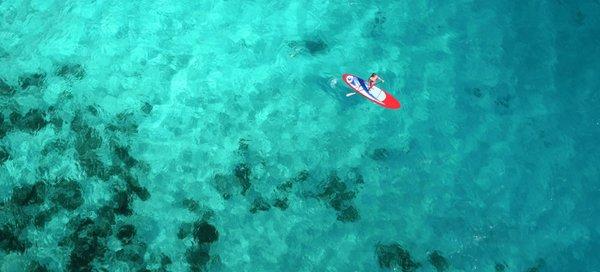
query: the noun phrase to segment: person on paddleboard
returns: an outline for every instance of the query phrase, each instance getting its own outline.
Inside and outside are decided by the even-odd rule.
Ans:
[[[383,82],[385,81],[376,74],[377,73],[372,73],[372,74],[369,79],[369,84],[368,88],[369,90],[374,86],[377,84],[377,80],[381,80],[381,82]]]

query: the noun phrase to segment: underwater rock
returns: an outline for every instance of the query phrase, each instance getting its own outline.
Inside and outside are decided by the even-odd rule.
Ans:
[[[4,146],[0,146],[0,165],[9,160],[10,156],[9,152],[8,151]]]
[[[184,239],[186,238],[193,232],[194,228],[193,224],[189,223],[183,223],[179,228],[177,235],[178,239]]]
[[[115,215],[114,211],[112,207],[108,205],[103,205],[105,206],[100,207],[96,213],[97,213],[97,220],[100,221],[105,221],[112,225],[115,223]]]
[[[242,188],[241,195],[245,195],[251,185],[250,180],[251,170],[249,166],[244,163],[239,163],[241,164],[236,165],[234,172],[237,179]]]
[[[30,109],[24,116],[16,112],[12,112],[10,115],[10,120],[13,125],[17,128],[25,131],[34,132],[39,130],[46,126],[48,123],[44,118],[44,114],[41,110],[37,109]]]
[[[144,187],[139,184],[139,181],[130,174],[128,173],[127,173],[120,175],[127,184],[129,190],[133,191],[142,201],[146,201],[150,198],[150,194],[148,190]]]
[[[144,263],[144,256],[146,252],[146,245],[143,243],[139,243],[135,244],[129,244],[125,246],[121,249],[117,250],[115,255],[119,260],[129,262],[134,265],[136,271],[143,271],[144,269],[142,268]]]
[[[136,234],[136,230],[134,226],[130,224],[127,224],[120,227],[119,228],[116,235],[119,240],[124,244],[129,244],[135,235]]]
[[[170,257],[166,255],[163,254],[161,257],[161,262],[160,260],[161,268],[164,268],[169,265],[172,264],[172,261]]]
[[[281,192],[287,193],[292,189],[293,185],[292,181],[289,180],[282,183],[277,186],[277,189]]]
[[[9,122],[4,122],[4,117],[2,113],[0,113],[0,139],[4,138],[8,132],[12,129],[10,124],[7,123]]]
[[[386,21],[387,19],[382,11],[377,11],[373,20],[373,21],[368,24],[368,25],[370,29],[370,33],[372,37],[379,37],[383,35],[384,33],[384,29],[383,25]]]
[[[89,127],[84,121],[82,116],[79,112],[78,114],[77,112],[71,121],[70,126],[71,130],[72,130],[77,133],[80,134],[86,129]]]
[[[202,221],[200,222],[196,222],[194,225],[193,234],[194,240],[198,242],[199,243],[212,243],[218,240],[219,236],[219,234],[216,228],[212,225],[206,222]]]
[[[78,216],[69,221],[68,225],[74,230],[68,238],[60,242],[59,245],[63,246],[67,246],[72,249],[67,267],[69,271],[92,271],[91,263],[96,259],[102,259],[107,249],[106,242],[106,238],[112,233],[111,224],[98,224],[98,218],[94,219],[87,217],[82,218]]]
[[[115,122],[111,123],[106,126],[106,129],[113,132],[132,133],[137,133],[138,125],[135,121],[135,117],[133,113],[129,112],[123,112],[116,115]]]
[[[357,209],[353,206],[349,206],[338,213],[337,220],[343,222],[354,222],[359,220],[360,216]]]
[[[409,252],[396,243],[393,243],[388,245],[378,244],[376,247],[376,253],[379,265],[382,268],[395,269],[400,268],[404,272],[410,272],[414,271],[421,266],[420,263],[414,261],[411,257]]]
[[[198,203],[194,200],[189,198],[184,198],[182,202],[183,206],[191,212],[197,212],[200,207]]]
[[[74,181],[66,179],[61,179],[54,187],[54,192],[50,198],[52,202],[70,211],[73,211],[83,204],[83,198],[82,194],[81,189],[78,183]]]
[[[280,198],[276,199],[273,205],[274,206],[282,210],[286,210],[289,206],[288,202],[288,198],[283,198],[279,199]]]
[[[120,215],[129,216],[133,214],[133,212],[129,205],[130,205],[131,199],[130,195],[125,191],[121,190],[120,190],[115,193],[115,195],[113,201],[113,205],[114,205],[113,209],[115,213]]]
[[[36,228],[43,228],[52,218],[58,211],[59,209],[55,207],[51,207],[51,208],[43,210],[42,210],[36,215],[35,215],[33,223]]]
[[[378,148],[374,150],[371,156],[372,159],[376,161],[382,161],[388,158],[389,154],[387,149],[383,148]]]
[[[27,272],[45,272],[49,271],[45,266],[41,264],[37,261],[33,261],[29,263],[26,269]]]
[[[12,193],[11,200],[13,203],[19,206],[36,205],[40,204],[44,202],[45,189],[45,185],[43,181],[39,181],[33,185],[26,185],[14,188]]]
[[[133,167],[139,162],[129,154],[129,149],[126,147],[122,147],[115,144],[113,148],[114,153],[118,159],[124,163],[124,164],[128,169]]]
[[[64,152],[68,147],[68,143],[65,140],[59,139],[52,141],[45,145],[43,149],[41,150],[41,154],[45,156],[49,154],[53,151],[60,153]]]
[[[86,125],[84,125],[81,129],[76,138],[75,145],[76,151],[80,154],[84,154],[90,151],[96,150],[101,147],[102,143],[102,138],[98,131]]]
[[[196,271],[202,271],[205,266],[210,260],[210,256],[207,248],[199,246],[194,246],[187,250],[186,255],[186,259],[188,263],[190,266],[190,270],[195,272]]]
[[[329,202],[330,206],[336,210],[336,211],[340,211],[346,209],[349,205],[350,207],[351,199],[352,201],[355,197],[355,193],[351,191],[342,191],[344,192],[339,192],[334,194]]]
[[[380,25],[384,24],[385,23],[387,19],[382,11],[377,11],[375,15],[374,22],[375,24]]]
[[[535,265],[527,269],[526,272],[537,272],[541,271],[541,269],[545,266],[545,262],[544,260],[540,258],[541,259],[537,259]]]
[[[15,93],[15,89],[11,86],[7,84],[4,80],[0,78],[0,95],[7,96],[13,95]]]
[[[68,271],[92,271],[92,267],[90,266],[94,259],[103,257],[106,251],[106,245],[102,242],[96,237],[83,236],[75,239],[74,243],[74,247],[69,256]]]
[[[233,186],[232,177],[231,179],[224,175],[220,174],[216,174],[212,180],[212,184],[222,197],[226,200],[230,199],[232,195]]]
[[[146,114],[150,114],[153,109],[153,107],[150,103],[146,102],[145,101],[141,108],[141,111]]]
[[[263,197],[259,196],[253,202],[251,206],[250,211],[251,213],[255,213],[259,211],[267,211],[269,210],[271,206],[270,205]]]
[[[80,80],[84,78],[86,74],[86,71],[83,65],[79,64],[63,64],[58,67],[56,71],[56,75],[65,78],[72,78]]]
[[[510,103],[512,99],[513,98],[509,95],[504,96],[499,97],[495,100],[495,104],[498,106],[502,107],[506,109],[510,107]]]
[[[238,142],[238,147],[237,151],[240,155],[244,156],[248,154],[249,146],[248,142],[250,141],[243,138],[240,138]]]
[[[28,247],[25,242],[21,241],[17,236],[13,227],[5,223],[0,229],[0,249],[8,253],[13,252],[18,252],[23,253]]]
[[[48,123],[44,118],[44,114],[41,110],[37,109],[32,109],[26,114],[25,115],[21,121],[22,127],[23,127],[31,131],[37,131],[46,126]]]
[[[483,93],[481,89],[476,87],[474,88],[472,88],[468,89],[468,92],[477,98],[481,98],[483,95]]]
[[[19,76],[19,83],[20,87],[24,90],[30,87],[38,87],[38,88],[43,86],[45,81],[45,74],[43,73],[32,73],[30,74],[26,74]]]
[[[79,162],[79,165],[84,169],[82,169],[88,177],[97,177],[102,180],[107,181],[110,177],[110,175],[104,164],[100,161],[99,157],[96,153],[91,151],[88,151],[84,153],[78,153],[76,157]]]
[[[333,196],[339,192],[345,192],[347,188],[346,184],[338,177],[336,173],[332,173],[329,177],[326,184],[325,185],[322,192],[317,195],[318,197],[323,198],[329,198]]]
[[[295,181],[302,182],[307,181],[310,176],[309,171],[307,170],[301,170],[297,175],[295,179]]]
[[[321,39],[317,39],[313,40],[305,40],[304,43],[305,48],[306,48],[311,55],[315,55],[316,54],[321,53],[327,49],[328,45]]]
[[[429,262],[435,267],[438,272],[442,272],[448,269],[449,268],[449,264],[445,257],[442,256],[439,251],[435,250],[433,252],[429,254]]]
[[[506,270],[507,266],[506,264],[500,263],[496,263],[495,266],[495,271],[498,272],[504,272]]]
[[[317,194],[319,198],[326,201],[332,208],[338,212],[337,220],[344,222],[352,222],[357,221],[360,217],[356,208],[352,205],[352,201],[355,197],[356,193],[353,191],[349,191],[347,185],[338,177],[336,173],[332,173],[327,180],[321,192]],[[356,173],[349,173],[351,180],[354,180],[354,183],[362,183],[362,176]]]

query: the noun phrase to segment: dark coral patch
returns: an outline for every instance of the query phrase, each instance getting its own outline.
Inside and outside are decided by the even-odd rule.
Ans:
[[[9,96],[14,94],[15,93],[15,89],[4,81],[1,77],[0,79],[0,95]]]
[[[498,272],[504,272],[506,270],[507,266],[506,264],[500,263],[496,263],[495,266],[495,271]]]
[[[44,117],[44,112],[38,109],[32,109],[27,112],[24,116],[17,112],[10,113],[10,120],[15,128],[31,132],[34,132],[40,130],[48,124]]]
[[[236,181],[232,181],[234,177],[228,178],[230,177],[220,174],[216,174],[212,180],[212,184],[222,197],[226,200],[230,199],[232,195],[232,191],[234,186],[233,183]]]
[[[202,221],[200,222],[196,222],[194,225],[193,234],[194,240],[198,242],[199,243],[212,243],[218,240],[219,236],[219,234],[216,228],[212,225],[206,222]]]
[[[14,188],[12,193],[11,200],[14,204],[21,206],[36,205],[40,204],[44,202],[45,189],[46,187],[43,181],[40,181],[33,185],[26,185]]]
[[[198,246],[192,246],[186,253],[186,259],[188,263],[190,266],[190,270],[193,271],[203,271],[203,270],[206,265],[210,261],[210,257],[208,249],[204,247]]]
[[[341,191],[332,195],[329,202],[330,206],[336,210],[336,211],[340,211],[345,209],[349,206],[351,202],[355,197],[355,193],[351,191]]]
[[[346,191],[347,187],[347,185],[334,173],[332,173],[325,184],[325,185],[321,193],[318,194],[318,197],[323,198],[329,198],[336,195],[337,193]]]
[[[337,220],[343,222],[354,222],[359,220],[360,216],[357,209],[353,206],[349,206],[338,213]]]
[[[114,144],[113,150],[116,157],[126,166],[124,167],[131,168],[133,167],[139,162],[129,154],[129,149],[126,147],[124,147]]]
[[[52,218],[58,211],[59,209],[55,207],[51,207],[53,208],[42,210],[37,214],[35,215],[34,220],[33,222],[35,227],[39,228],[43,228]]]
[[[287,193],[292,189],[293,185],[292,181],[289,180],[282,183],[277,186],[277,189],[281,192]]]
[[[29,263],[26,270],[28,272],[45,272],[49,271],[46,267],[37,261],[33,261]]]
[[[127,224],[120,227],[119,228],[116,235],[119,240],[124,244],[129,244],[135,235],[136,234],[136,230],[134,226],[130,224]]]
[[[131,198],[127,191],[120,190],[115,193],[115,194],[113,198],[113,208],[115,213],[120,215],[129,216],[133,214],[133,212],[131,208],[130,207]]]
[[[8,151],[5,147],[1,146],[0,147],[0,165],[9,160],[10,156],[9,152]]]
[[[541,269],[545,266],[545,262],[544,260],[540,258],[541,259],[537,259],[535,265],[531,267],[526,270],[526,272],[537,272],[541,271]]]
[[[153,109],[153,107],[150,103],[146,102],[145,101],[141,108],[141,111],[146,114],[150,114]]]
[[[295,179],[295,181],[303,182],[307,180],[310,176],[310,174],[308,170],[301,170],[297,175]]]
[[[70,211],[72,211],[76,209],[83,204],[84,200],[82,194],[81,189],[78,183],[72,180],[62,179],[54,186],[54,190],[52,195],[50,198],[52,202]]]
[[[439,251],[435,250],[429,254],[429,262],[435,267],[437,271],[441,272],[446,270],[449,268],[449,264],[445,257],[443,257]]]
[[[33,73],[29,74],[25,74],[20,76],[19,79],[19,84],[22,89],[26,89],[30,87],[43,87],[45,80],[46,75],[43,73]]]
[[[130,174],[129,173],[125,173],[121,175],[121,176],[126,183],[129,190],[133,191],[142,201],[146,201],[150,198],[150,194],[148,190],[144,187],[142,187],[137,179]]]
[[[133,113],[127,112],[124,112],[117,114],[115,120],[111,123],[106,126],[107,130],[112,132],[133,133],[137,133],[138,125],[135,121],[135,117]]]
[[[360,218],[358,211],[353,205],[352,202],[355,197],[356,193],[349,190],[347,185],[334,173],[332,173],[325,183],[321,192],[316,195],[321,199],[324,200],[334,209],[338,212],[337,219],[342,222],[354,222]],[[349,173],[351,175],[350,179],[355,183],[362,183],[362,176],[356,173]]]
[[[385,160],[389,157],[389,153],[387,149],[383,148],[378,148],[374,150],[371,156],[372,159],[376,161],[381,161]]]
[[[396,243],[391,244],[387,245],[380,244],[376,246],[376,254],[379,265],[381,268],[396,269],[400,268],[404,272],[410,272],[414,271],[420,267],[420,263],[414,261],[411,257],[409,252]]]
[[[286,210],[289,206],[288,202],[288,198],[279,198],[277,199],[276,199],[273,205],[274,206],[282,210]]]
[[[318,38],[316,39],[306,40],[304,41],[304,45],[310,54],[313,55],[320,53],[321,53],[327,50],[328,46],[322,39]]]
[[[241,163],[237,165],[236,165],[234,170],[235,176],[242,187],[241,195],[245,195],[251,185],[250,180],[251,171],[250,167],[246,164],[245,163]]]
[[[0,229],[0,249],[6,252],[18,252],[23,253],[26,249],[28,247],[25,242],[20,240],[15,232],[15,228],[11,225],[5,224]]]
[[[270,205],[264,198],[259,196],[253,202],[251,206],[250,211],[251,213],[255,213],[259,211],[267,211],[269,210],[271,206]]]
[[[188,237],[193,231],[194,226],[190,223],[183,223],[179,228],[177,235],[178,239],[184,239]]]
[[[72,78],[80,80],[84,78],[86,74],[86,70],[83,65],[79,64],[63,64],[58,67],[56,71],[56,75],[65,78]]]
[[[79,238],[75,239],[74,244],[74,248],[71,252],[69,256],[68,271],[92,271],[91,263],[92,263],[94,259],[103,257],[106,251],[106,245],[97,237],[84,236]]]
[[[512,96],[508,95],[506,95],[504,96],[499,97],[495,100],[495,104],[498,106],[506,109],[510,107],[510,103],[512,99]]]

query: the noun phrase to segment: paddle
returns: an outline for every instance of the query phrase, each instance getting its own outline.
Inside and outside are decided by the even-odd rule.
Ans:
[[[346,97],[349,97],[357,93],[355,92],[350,93],[346,94]]]

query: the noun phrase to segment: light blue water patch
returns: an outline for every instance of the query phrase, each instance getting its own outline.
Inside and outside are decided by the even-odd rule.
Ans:
[[[490,1],[437,2],[293,1],[132,1],[0,1],[0,271],[203,271],[600,271],[599,199],[600,72],[600,4],[596,1],[532,1],[525,3]],[[403,105],[398,111],[386,110],[357,95],[351,96],[340,75],[350,73],[366,78],[374,71],[386,80],[378,85],[393,94]]]

